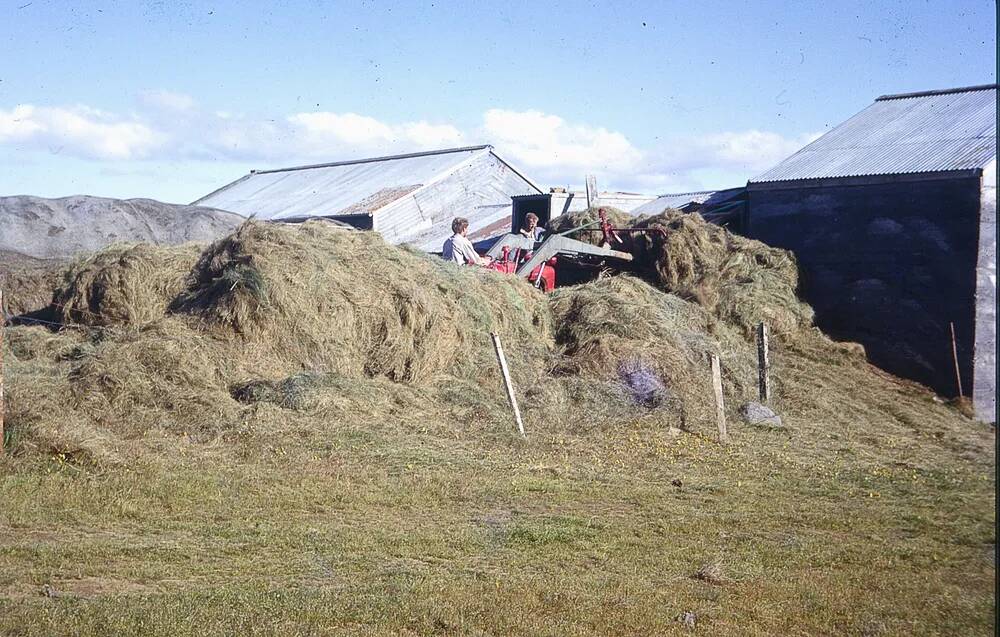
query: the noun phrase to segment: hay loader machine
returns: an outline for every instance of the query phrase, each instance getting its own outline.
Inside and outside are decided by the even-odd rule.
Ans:
[[[616,228],[608,221],[606,212],[601,208],[597,222],[552,235],[538,242],[515,231],[506,235],[491,247],[487,254],[492,260],[487,268],[525,278],[537,288],[547,292],[557,286],[557,271],[560,275],[558,284],[574,283],[594,277],[586,274],[620,270],[626,268],[633,258],[632,254],[612,247],[625,247],[620,234],[643,233],[666,234],[660,228]],[[599,232],[603,235],[600,246],[570,238],[566,235],[577,232]]]

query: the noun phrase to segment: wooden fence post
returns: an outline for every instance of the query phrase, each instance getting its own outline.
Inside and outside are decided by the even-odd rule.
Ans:
[[[950,322],[951,341],[956,379],[958,390],[958,394],[960,398],[964,397],[958,359],[954,323]]]
[[[522,438],[526,438],[525,432],[514,390],[500,340],[499,334],[493,332],[491,335],[501,370],[508,398],[514,414],[515,420],[520,434]]]
[[[713,353],[711,356],[711,364],[712,380],[716,405],[716,411],[720,443],[727,443],[728,439],[721,375],[721,366],[719,357]]]
[[[4,328],[6,317],[3,302],[3,290],[0,288],[0,456],[5,453],[4,437],[5,439],[4,420],[5,405],[4,398],[4,375],[3,356]]]
[[[586,175],[586,195],[588,208],[596,206],[598,202],[598,198],[596,182],[596,177],[593,175]]]
[[[768,332],[766,324],[762,322],[758,325],[757,332],[758,360],[759,384],[759,393],[760,401],[764,404],[769,404],[771,395],[769,383],[769,355]]]

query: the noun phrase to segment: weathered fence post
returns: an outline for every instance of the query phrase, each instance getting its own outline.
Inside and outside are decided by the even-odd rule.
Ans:
[[[587,175],[585,180],[586,186],[586,195],[588,208],[596,206],[598,202],[598,198],[596,182],[596,176],[592,175]]]
[[[768,332],[766,324],[762,322],[758,325],[757,332],[758,360],[759,384],[759,393],[760,401],[764,404],[769,404],[771,394],[769,383],[769,355]]]
[[[957,348],[954,323],[950,322],[951,341],[954,365],[958,390],[958,394],[960,398],[964,397],[963,392],[957,352]]]
[[[721,375],[721,366],[719,357],[713,353],[711,356],[711,364],[712,380],[716,405],[716,411],[720,443],[728,443],[728,438]]]
[[[4,332],[4,326],[6,318],[3,301],[3,290],[0,288],[0,455],[5,453],[4,437],[5,439],[4,420],[5,405],[4,398],[4,377],[3,354]]]
[[[520,434],[523,438],[527,438],[525,432],[514,390],[500,340],[499,334],[493,332],[491,335],[501,370],[508,398],[514,414],[515,420]]]

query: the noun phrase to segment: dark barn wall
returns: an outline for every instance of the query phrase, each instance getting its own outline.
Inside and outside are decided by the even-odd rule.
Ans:
[[[800,264],[802,296],[816,309],[816,325],[836,339],[858,341],[865,346],[871,361],[887,371],[928,385],[945,396],[958,394],[950,343],[949,322],[955,323],[964,393],[971,394],[972,382],[980,180],[978,175],[947,179],[849,180],[818,182],[818,186],[775,189],[773,184],[752,185],[749,193],[748,228],[751,237],[794,251]]]

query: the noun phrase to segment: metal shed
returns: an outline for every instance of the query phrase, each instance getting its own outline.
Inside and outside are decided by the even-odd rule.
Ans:
[[[470,234],[511,216],[511,196],[540,193],[538,186],[496,153],[491,145],[476,146],[268,170],[257,170],[197,200],[194,204],[213,207],[267,220],[293,222],[319,217],[332,219],[379,232],[390,243],[410,243],[426,250],[436,250],[451,233],[450,222],[456,215],[470,219]]]
[[[752,237],[795,251],[800,265],[803,296],[816,308],[818,325],[836,338],[860,341],[866,348],[872,362],[896,374],[922,382],[944,395],[971,395],[978,418],[995,421],[996,277],[996,84],[880,97],[873,104],[748,183],[744,230]],[[957,340],[959,386],[953,359],[950,330],[953,323]]]

